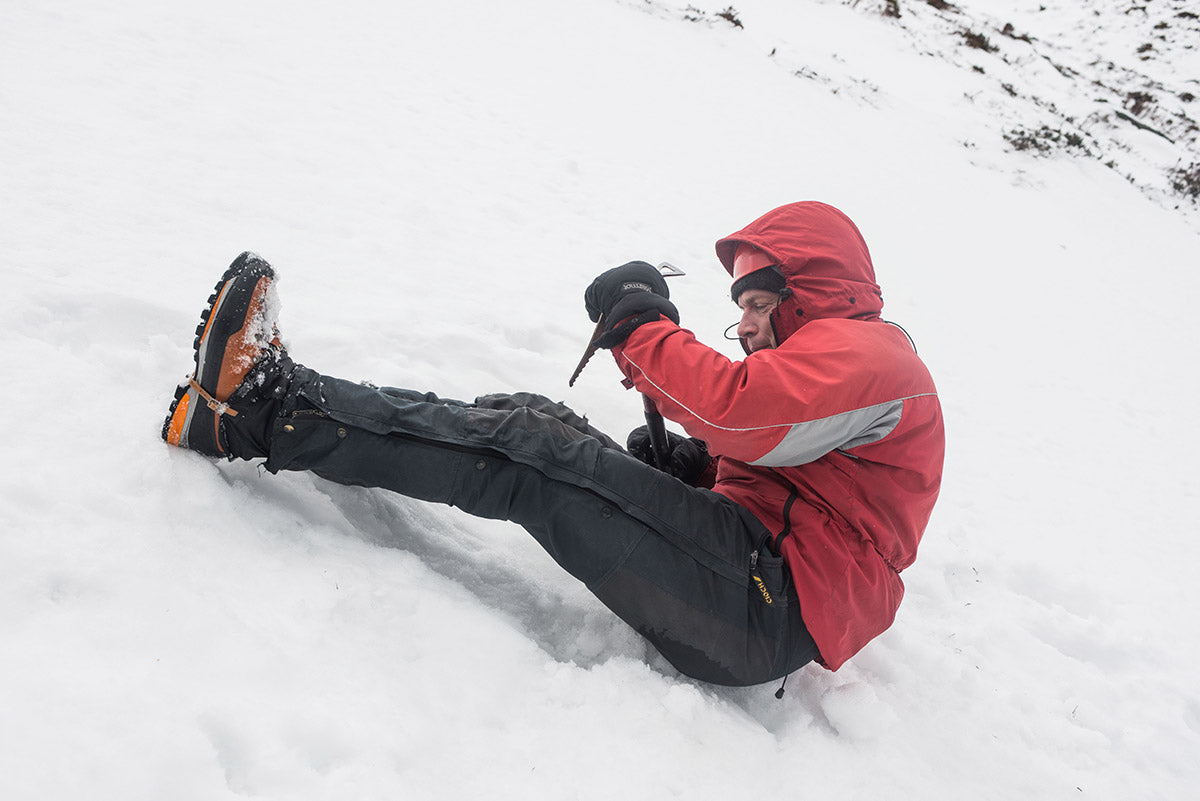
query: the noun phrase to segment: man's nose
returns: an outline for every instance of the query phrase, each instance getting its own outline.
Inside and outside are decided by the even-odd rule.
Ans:
[[[759,328],[749,312],[743,312],[737,328],[737,334],[739,338],[746,339],[752,337],[758,333]]]

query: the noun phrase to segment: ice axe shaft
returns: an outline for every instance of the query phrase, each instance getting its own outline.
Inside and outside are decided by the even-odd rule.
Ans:
[[[643,394],[642,396],[644,415],[646,420],[653,457],[657,468],[665,472],[669,472],[669,452],[668,441],[664,418],[651,398]]]

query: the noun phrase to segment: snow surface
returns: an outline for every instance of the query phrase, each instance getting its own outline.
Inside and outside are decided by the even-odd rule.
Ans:
[[[1113,62],[1179,94],[1196,82],[1196,38],[1183,3],[1145,2],[1174,32],[1146,61],[1137,53],[1147,26],[1121,2],[1016,2],[1004,20],[978,0],[947,10],[903,0],[899,20],[882,16],[883,2],[756,0],[737,3],[738,29],[711,8],[654,0],[257,3],[44,2],[8,4],[0,34],[0,248],[6,304],[0,331],[5,441],[0,486],[0,799],[742,798],[1191,798],[1200,779],[1200,617],[1196,397],[1199,216],[1192,200],[1168,196],[1162,170],[1198,161],[1187,102],[1174,103],[1175,143],[1115,118],[1077,115],[1096,69]],[[296,359],[329,373],[464,397],[525,389],[563,399],[617,437],[638,423],[641,408],[602,357],[565,387],[589,331],[580,293],[597,271],[633,258],[674,261],[689,272],[671,286],[687,326],[733,357],[721,331],[736,318],[711,243],[776,205],[808,197],[835,203],[859,223],[873,249],[890,317],[910,330],[940,385],[950,437],[944,488],[895,626],[835,674],[810,665],[777,688],[720,689],[678,676],[515,527],[303,475],[268,476],[251,463],[218,463],[162,445],[158,432],[175,384],[187,374],[196,316],[217,277],[239,251],[253,248],[279,268],[283,335]],[[1016,151],[1003,136],[1016,125],[1065,127],[1086,126],[1092,153]],[[1037,43],[1008,38],[988,63],[950,28],[953,13],[976,25],[1009,22]],[[1042,69],[1035,43],[1082,75]]]

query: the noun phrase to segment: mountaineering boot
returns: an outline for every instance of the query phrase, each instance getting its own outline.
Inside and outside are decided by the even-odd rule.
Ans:
[[[167,443],[216,457],[251,457],[265,455],[271,418],[294,367],[278,339],[273,298],[274,271],[266,261],[248,251],[237,257],[217,284],[202,314],[194,342],[196,370],[178,389],[162,428],[162,437]]]

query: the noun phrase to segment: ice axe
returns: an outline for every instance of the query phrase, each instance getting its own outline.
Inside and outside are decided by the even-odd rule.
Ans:
[[[643,408],[656,468],[664,471],[668,470],[669,449],[664,419],[651,398],[642,394]],[[584,368],[598,348],[597,341],[604,332],[606,321],[605,317],[601,315],[583,355],[569,380],[569,386],[573,386]],[[656,267],[665,278],[685,275],[684,271],[666,261]]]

